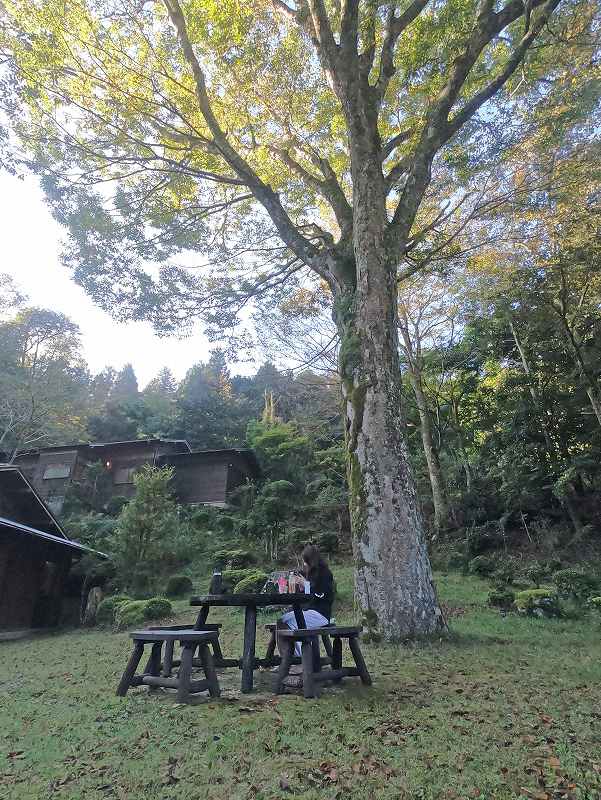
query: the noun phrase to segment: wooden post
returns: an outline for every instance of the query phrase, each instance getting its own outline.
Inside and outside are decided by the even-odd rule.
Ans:
[[[253,688],[253,673],[255,661],[256,623],[257,611],[256,606],[251,605],[247,605],[245,613],[244,640],[243,649],[241,690],[244,694],[251,692]]]
[[[294,650],[294,644],[291,640],[285,639],[281,639],[281,660],[274,683],[274,693],[279,694],[282,692],[284,679],[288,676]]]
[[[297,625],[299,630],[303,630],[306,629],[306,624],[303,611],[299,604],[293,604],[293,611]]]
[[[144,651],[144,643],[136,641],[133,650],[116,692],[117,696],[125,696],[133,678]]]
[[[364,659],[360,649],[360,646],[357,637],[351,636],[349,639],[349,646],[352,654],[362,682],[365,685],[371,685],[372,681]]]
[[[303,685],[303,694],[305,698],[312,698],[316,696],[317,690],[314,680],[314,675],[313,662],[314,654],[313,639],[303,640],[301,645],[302,651]]]
[[[205,624],[209,614],[210,606],[206,605],[202,605],[199,612],[196,623],[195,622],[194,630],[201,630]]]
[[[199,649],[199,654],[208,684],[209,693],[211,697],[220,697],[220,689],[214,663],[213,656],[207,644],[200,644]]]
[[[173,640],[165,642],[165,654],[163,664],[163,675],[166,677],[170,677],[172,670],[173,666],[174,646],[174,641]]]
[[[332,658],[331,667],[332,671],[336,671],[342,669],[342,641],[340,637],[333,638],[332,654]],[[340,683],[340,678],[335,680],[336,683]]]
[[[192,671],[193,653],[194,647],[191,643],[185,642],[182,648],[181,663],[179,669],[178,680],[179,682],[177,694],[177,702],[184,703],[188,701],[191,676]]]
[[[156,642],[152,644],[151,654],[145,672],[151,676],[158,677],[161,671],[161,664],[162,642]],[[149,692],[152,692],[157,687],[149,686]]]

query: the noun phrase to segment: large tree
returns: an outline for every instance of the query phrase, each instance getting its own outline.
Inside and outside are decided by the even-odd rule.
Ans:
[[[397,290],[399,279],[420,268],[421,260],[406,261],[423,237],[418,214],[438,162],[458,184],[466,169],[476,169],[518,143],[529,130],[528,114],[548,102],[558,83],[568,83],[579,65],[571,52],[593,18],[593,3],[561,0],[415,0],[382,3],[369,0],[255,0],[247,3],[164,0],[164,5],[126,0],[75,0],[67,5],[57,0],[5,0],[4,45],[26,111],[15,120],[15,130],[40,172],[58,218],[71,229],[67,258],[77,279],[100,304],[123,317],[149,317],[167,331],[201,315],[213,330],[222,333],[257,294],[291,282],[324,281],[330,293],[340,340],[340,366],[345,408],[347,465],[357,570],[356,594],[367,619],[389,639],[439,630],[442,620],[432,581],[421,517],[406,450],[398,359]],[[163,261],[160,274],[146,270],[147,261]]]

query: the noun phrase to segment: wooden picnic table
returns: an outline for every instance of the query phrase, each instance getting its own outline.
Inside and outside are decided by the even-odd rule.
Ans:
[[[278,664],[280,659],[256,659],[255,654],[257,614],[257,608],[272,606],[291,606],[299,629],[305,629],[306,625],[302,608],[314,600],[314,595],[298,593],[275,594],[259,593],[245,593],[196,596],[191,598],[190,606],[201,606],[195,626],[195,630],[200,630],[207,620],[211,607],[245,607],[245,615],[243,653],[242,658],[237,664],[242,669],[241,688],[243,693],[251,692],[253,688],[253,670],[259,666],[270,667]]]

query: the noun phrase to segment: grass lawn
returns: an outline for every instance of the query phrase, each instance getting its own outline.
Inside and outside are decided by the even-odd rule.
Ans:
[[[367,690],[349,679],[341,688],[326,690],[320,700],[307,701],[295,696],[273,697],[267,690],[268,674],[259,674],[259,692],[242,697],[231,689],[239,683],[239,671],[222,672],[225,699],[178,707],[170,693],[150,694],[140,687],[121,700],[113,694],[131,648],[127,635],[101,631],[80,631],[0,644],[0,798],[60,798],[93,800],[110,798],[248,800],[280,798],[441,798],[515,798],[600,800],[601,792],[601,629],[598,621],[540,621],[501,615],[484,607],[488,586],[473,577],[437,576],[440,594],[449,612],[452,635],[442,640],[408,647],[363,646],[375,685]],[[225,622],[222,636],[225,655],[241,650],[242,613],[224,609],[211,618]],[[339,622],[352,619],[349,569],[335,568],[342,599],[335,616]],[[194,617],[182,602],[183,622]]]

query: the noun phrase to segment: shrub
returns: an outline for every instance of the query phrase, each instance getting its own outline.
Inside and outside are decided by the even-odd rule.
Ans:
[[[469,531],[466,542],[468,553],[473,556],[477,556],[487,551],[500,548],[504,542],[503,532],[497,523],[490,522],[483,525],[472,527]]]
[[[159,619],[167,616],[172,613],[172,606],[170,602],[167,598],[155,597],[145,601],[144,615],[146,619]]]
[[[177,597],[191,592],[193,588],[192,580],[188,576],[180,575],[174,575],[169,578],[166,587],[165,592],[168,597]]]
[[[261,590],[268,578],[268,574],[261,570],[248,570],[249,574],[235,585],[234,592],[236,594],[257,592]]]
[[[115,620],[116,611],[121,604],[131,602],[132,598],[125,595],[113,595],[102,600],[98,606],[96,617],[97,624],[104,625],[112,625]]]
[[[553,581],[557,588],[560,595],[567,597],[572,597],[581,602],[593,595],[598,587],[599,583],[598,579],[594,576],[575,569],[565,569],[554,572]]]
[[[525,570],[524,575],[530,582],[534,584],[536,588],[539,588],[541,584],[548,575],[545,565],[539,562],[534,562]]]
[[[252,575],[257,571],[256,568],[248,568],[246,569],[236,569],[224,570],[222,573],[222,583],[231,590],[242,580]]]
[[[561,616],[561,610],[559,606],[556,589],[552,587],[539,588],[522,591],[516,593],[514,603],[517,610],[521,613],[532,616],[545,617]]]
[[[510,561],[504,561],[499,564],[491,576],[494,581],[499,585],[512,585],[516,576],[516,572],[515,565]]]
[[[119,604],[116,609],[115,620],[116,627],[120,630],[135,626],[143,625],[147,618],[145,612],[147,601],[141,600],[136,601],[131,601]]]
[[[597,596],[589,598],[588,603],[591,609],[601,615],[601,596]]]
[[[228,568],[233,570],[246,568],[257,563],[256,556],[250,551],[242,549],[224,549],[217,551],[214,555],[214,560]]]
[[[486,576],[490,576],[495,571],[496,565],[493,559],[483,555],[478,555],[470,561],[468,566],[469,572],[483,577]]]
[[[512,591],[504,589],[492,589],[489,594],[487,601],[489,606],[505,610],[509,610],[514,602],[515,596]]]

